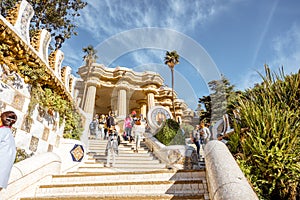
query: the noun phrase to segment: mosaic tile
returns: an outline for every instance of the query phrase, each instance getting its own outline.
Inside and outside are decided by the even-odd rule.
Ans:
[[[32,136],[30,143],[29,150],[33,151],[31,152],[36,152],[37,151],[38,141],[39,143],[39,138]]]
[[[20,110],[22,110],[23,107],[25,102],[25,98],[22,94],[16,93],[14,97],[14,99],[12,103],[12,106],[17,109]]]
[[[48,127],[47,129],[45,126],[44,131],[42,137],[43,140],[47,141],[49,136],[50,131]]]

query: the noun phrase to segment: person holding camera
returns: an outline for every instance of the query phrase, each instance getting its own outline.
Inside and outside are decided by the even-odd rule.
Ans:
[[[119,146],[118,137],[118,133],[114,130],[111,128],[109,131],[108,141],[106,146],[106,150],[105,153],[107,157],[106,167],[110,167],[110,163],[113,168],[115,165],[115,158],[118,154],[118,144]],[[111,164],[111,159],[112,159],[112,163]]]

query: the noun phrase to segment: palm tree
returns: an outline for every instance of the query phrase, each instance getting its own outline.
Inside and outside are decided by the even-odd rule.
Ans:
[[[88,71],[85,80],[84,93],[83,95],[81,107],[83,107],[85,103],[86,94],[87,86],[87,80],[90,74],[92,63],[94,63],[98,57],[96,54],[97,54],[97,52],[92,45],[89,45],[89,46],[82,49],[84,53],[86,53],[83,57],[83,59],[86,63],[87,68],[88,66]]]
[[[174,50],[171,52],[167,51],[166,54],[165,58],[164,59],[166,66],[167,64],[170,69],[171,69],[172,85],[172,100],[173,114],[175,121],[176,119],[175,109],[174,100],[174,68],[176,64],[179,64],[179,56],[175,50]]]

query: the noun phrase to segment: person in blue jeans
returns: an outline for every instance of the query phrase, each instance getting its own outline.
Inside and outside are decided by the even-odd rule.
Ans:
[[[200,159],[200,144],[201,146],[200,141],[201,136],[200,133],[200,126],[198,125],[197,124],[194,130],[193,129],[193,133],[192,135],[193,141],[196,146],[197,150],[196,149],[198,160]]]

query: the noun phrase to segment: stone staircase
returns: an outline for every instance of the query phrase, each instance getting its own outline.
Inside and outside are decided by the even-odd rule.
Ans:
[[[127,171],[149,171],[166,168],[166,165],[162,163],[152,155],[152,154],[142,141],[138,153],[135,153],[134,150],[135,143],[130,143],[127,141],[122,141],[119,147],[119,154],[116,158],[116,162],[114,167],[110,169],[103,169],[109,171],[120,171],[118,172]],[[88,172],[92,171],[93,172],[97,171],[101,172],[106,163],[105,148],[108,140],[89,140],[89,154],[88,152],[89,157],[85,164],[78,169],[79,172]]]
[[[132,147],[135,145],[124,141],[119,145],[119,155],[116,159],[116,163],[114,167],[105,167],[106,159],[104,155],[104,151],[107,141],[97,140],[89,140],[89,148],[88,157],[79,168],[62,175],[53,175],[51,184],[45,185],[40,185],[36,190],[34,197],[24,197],[20,200],[29,200],[33,199],[48,200],[58,199],[63,200],[71,200],[87,199],[91,200],[98,199],[143,199],[147,200],[166,199],[196,199],[205,200],[209,199],[205,174],[205,169],[191,170],[183,170],[167,169],[165,165],[155,158],[142,141],[141,147],[138,153],[134,153]]]

